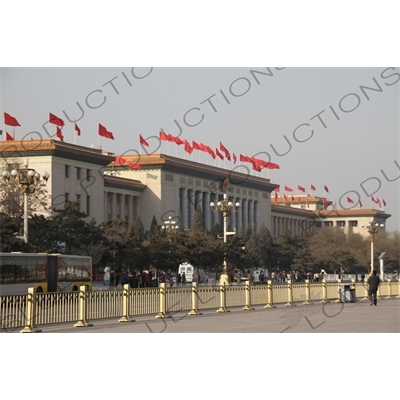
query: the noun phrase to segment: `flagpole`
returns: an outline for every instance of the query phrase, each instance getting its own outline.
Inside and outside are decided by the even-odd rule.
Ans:
[[[74,144],[76,144],[76,132],[75,128],[76,122],[76,115],[74,118],[74,129],[73,127],[74,131]]]

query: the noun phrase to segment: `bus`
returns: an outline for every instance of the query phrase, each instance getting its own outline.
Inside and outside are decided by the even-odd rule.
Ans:
[[[26,294],[29,287],[35,287],[37,292],[78,291],[80,286],[86,286],[87,289],[92,289],[92,258],[88,256],[83,256],[59,254],[33,253],[0,253],[0,295],[19,294]]]

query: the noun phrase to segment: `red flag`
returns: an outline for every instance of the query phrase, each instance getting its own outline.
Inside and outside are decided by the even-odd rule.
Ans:
[[[65,125],[63,120],[54,115],[55,114],[49,113],[49,122],[58,126],[63,126]]]
[[[315,186],[311,184],[311,190],[314,191],[316,190]]]
[[[160,140],[165,141],[169,141],[169,137],[165,132],[161,131],[159,131],[159,136]]]
[[[115,161],[114,159],[114,164],[117,165],[124,165],[126,162],[127,161],[123,158],[119,156],[116,156]]]
[[[325,190],[328,194],[329,192],[328,187],[324,185],[324,192]]]
[[[376,199],[372,196],[371,195],[371,200],[375,203],[377,203]]]
[[[220,153],[218,149],[216,147],[216,152],[215,150],[216,156],[218,156],[222,161],[224,158],[224,156]]]
[[[241,153],[240,156],[240,161],[243,162],[252,162],[250,157],[242,155]]]
[[[328,201],[324,198],[323,197],[323,202],[324,208],[327,208],[329,205]]]
[[[278,200],[278,194],[276,190],[275,191],[275,204]]]
[[[293,192],[294,191],[290,188],[286,186],[284,186],[284,190],[289,192]]]
[[[64,136],[63,138],[62,132],[59,126],[57,126],[57,130],[56,135],[60,140],[61,141],[63,142],[64,140]]]
[[[363,205],[360,199],[359,202],[359,207],[362,208],[363,206]]]
[[[198,150],[202,151],[203,150],[201,146],[197,143],[194,141],[192,141],[192,148]]]
[[[386,206],[386,203],[384,199],[381,201],[383,201],[383,205]]]
[[[75,122],[75,127],[74,128],[78,135],[79,137],[81,132],[81,131],[79,127],[78,127],[76,123]]]
[[[141,170],[141,166],[138,164],[132,163],[134,162],[129,162],[129,167],[134,169]]]
[[[216,154],[215,153],[209,146],[205,146],[207,149],[207,151],[212,157],[214,159],[216,158]]]
[[[347,197],[347,202],[350,203],[354,204],[354,202],[351,198]]]
[[[379,205],[380,209],[381,207],[381,203],[379,199],[377,198],[376,200],[378,205]]]
[[[287,201],[288,200],[286,195],[285,194],[283,195],[285,200]]]
[[[262,171],[262,167],[258,164],[252,160],[252,169],[256,171],[260,172]]]
[[[192,154],[193,150],[193,149],[187,141],[188,140],[185,140],[185,144],[184,149],[187,153]]]
[[[298,185],[298,190],[299,190],[305,193],[305,188],[301,187],[303,186]]]
[[[6,141],[10,141],[14,140],[13,136],[12,136],[8,133],[6,131]]]
[[[295,201],[295,199],[293,195],[291,195],[292,202],[293,201]]]
[[[100,124],[99,125],[99,130],[98,134],[103,137],[105,137],[114,140],[113,134],[106,129],[105,127]]]
[[[230,159],[230,154],[229,152],[222,143],[221,141],[220,144],[220,150],[225,153],[226,158],[230,161],[231,157]]]
[[[302,198],[298,197],[298,204],[301,204],[301,199]]]
[[[235,154],[233,152],[233,161],[235,165],[237,161],[237,158]]]
[[[10,126],[15,126],[13,127],[20,126],[21,126],[17,120],[13,117],[7,113],[4,112],[4,124]]]
[[[147,141],[143,138],[141,134],[140,135],[140,139],[139,137],[140,141],[140,145],[141,144],[144,146],[149,147],[149,145]]]

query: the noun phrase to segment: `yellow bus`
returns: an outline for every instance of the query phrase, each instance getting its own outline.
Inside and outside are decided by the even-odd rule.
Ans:
[[[85,285],[87,289],[92,289],[92,259],[88,256],[67,255],[61,254],[31,253],[0,253],[0,295],[19,294],[26,294],[29,287],[35,287],[37,292],[78,291],[80,286]]]

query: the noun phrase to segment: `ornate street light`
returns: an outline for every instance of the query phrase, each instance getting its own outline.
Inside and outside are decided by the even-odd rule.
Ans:
[[[227,241],[227,235],[233,235],[237,232],[227,232],[227,218],[232,211],[236,212],[240,206],[240,203],[233,204],[232,202],[228,201],[226,192],[224,193],[222,201],[218,201],[216,206],[214,202],[211,202],[210,205],[211,210],[214,212],[220,211],[222,213],[224,220],[224,233],[223,238],[225,244]],[[224,257],[223,268],[222,272],[220,276],[220,284],[228,285],[229,284],[227,264],[226,257]]]
[[[8,183],[11,178],[17,182],[23,187],[24,197],[24,233],[23,235],[24,243],[28,243],[28,194],[35,192],[35,185],[40,183],[42,178],[46,185],[50,175],[48,172],[43,172],[42,176],[37,172],[34,169],[28,168],[28,159],[24,159],[23,166],[17,169],[13,169],[10,173],[8,170],[2,171],[2,176],[4,180]]]
[[[379,229],[383,229],[384,228],[384,224],[378,224],[380,223],[373,221],[375,220],[371,220],[367,225],[362,224],[362,228],[367,230],[371,235],[371,270],[370,272],[371,276],[374,269],[374,235],[378,233]]]
[[[161,227],[162,231],[170,232],[179,229],[179,227],[180,226],[176,225],[176,221],[172,220],[172,218],[173,217],[169,216],[168,220],[164,221],[164,225]]]

